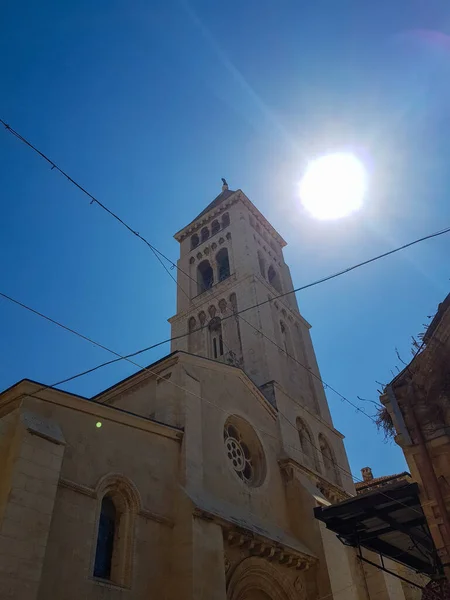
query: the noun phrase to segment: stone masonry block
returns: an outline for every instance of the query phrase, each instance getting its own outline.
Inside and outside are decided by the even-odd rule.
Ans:
[[[44,480],[49,482],[53,482],[59,478],[59,473],[55,469],[45,466],[39,465],[28,460],[21,458],[17,462],[17,470],[22,473],[31,477]]]
[[[27,507],[31,508],[39,512],[46,514],[52,514],[53,508],[53,500],[48,496],[41,496],[26,490],[18,489],[12,489],[9,497],[11,502]]]

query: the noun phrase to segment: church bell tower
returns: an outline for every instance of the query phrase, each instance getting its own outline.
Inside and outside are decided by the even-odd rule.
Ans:
[[[275,385],[304,406],[311,413],[331,423],[327,401],[320,381],[318,368],[309,332],[309,325],[300,314],[294,293],[276,297],[293,290],[290,271],[284,260],[283,251],[286,242],[241,190],[231,191],[223,178],[222,191],[204,210],[174,236],[181,246],[178,266],[177,314],[171,318],[172,337],[183,336],[172,341],[172,351],[182,350],[241,368],[273,403]]]

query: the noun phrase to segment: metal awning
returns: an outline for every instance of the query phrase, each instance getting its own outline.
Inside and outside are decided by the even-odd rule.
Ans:
[[[418,496],[418,487],[417,483],[398,482],[363,494],[330,506],[315,508],[315,517],[325,523],[328,529],[336,533],[343,543],[361,549],[366,548],[384,557],[397,561],[420,573],[435,577],[443,572]]]

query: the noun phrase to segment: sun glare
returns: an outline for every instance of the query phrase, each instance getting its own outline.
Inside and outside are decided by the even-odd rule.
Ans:
[[[363,164],[351,153],[334,153],[319,158],[309,163],[304,176],[300,184],[300,197],[304,206],[316,219],[337,219],[347,216],[361,207],[367,186],[367,175]]]

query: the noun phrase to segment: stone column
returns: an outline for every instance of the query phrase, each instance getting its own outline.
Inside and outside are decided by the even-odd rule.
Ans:
[[[0,453],[1,484],[0,491],[0,599],[36,600],[38,593],[50,525],[64,450],[64,439],[57,424],[23,409],[18,409],[2,419],[0,429],[1,448]]]

